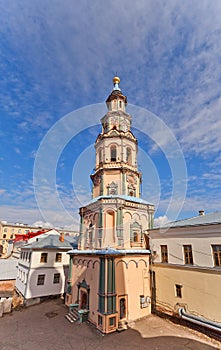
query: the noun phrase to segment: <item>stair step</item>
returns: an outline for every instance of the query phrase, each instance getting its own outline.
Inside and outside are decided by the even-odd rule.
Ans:
[[[66,316],[65,314],[66,319],[70,322],[73,323],[74,321],[74,319],[70,318],[71,317],[67,314]]]
[[[75,311],[71,311],[67,314],[65,316],[69,322],[73,323],[74,322],[78,321],[78,312],[76,309]]]

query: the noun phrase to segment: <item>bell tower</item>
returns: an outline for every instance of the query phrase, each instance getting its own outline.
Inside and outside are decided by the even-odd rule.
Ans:
[[[126,112],[127,98],[122,92],[119,86],[120,80],[119,76],[113,78],[114,87],[106,102],[108,109],[107,114],[101,119],[102,127],[102,132],[99,134],[95,143],[96,159],[95,171],[91,178],[93,182],[93,198],[105,195],[122,195],[140,198],[141,173],[137,170],[137,151],[138,149],[137,140],[131,131],[131,116]]]
[[[101,249],[109,247],[116,248],[132,248],[136,247],[140,249],[145,248],[145,242],[144,237],[146,230],[151,228],[154,209],[153,205],[148,204],[147,202],[140,198],[140,191],[142,176],[137,167],[137,162],[138,142],[131,130],[132,117],[126,112],[127,98],[122,92],[119,86],[120,82],[120,78],[116,76],[112,79],[114,85],[112,90],[106,101],[108,111],[101,119],[102,129],[95,142],[96,159],[95,169],[91,177],[93,183],[92,196],[92,202],[85,207],[80,208],[81,223],[80,230],[79,249]]]
[[[67,295],[67,303],[78,310],[81,320],[88,319],[103,333],[108,333],[127,328],[130,322],[150,314],[151,310],[151,296],[149,266],[149,257],[150,253],[147,232],[152,227],[154,207],[140,197],[141,174],[137,166],[137,160],[138,142],[131,130],[132,117],[126,112],[127,98],[119,87],[120,81],[119,77],[114,77],[113,82],[114,86],[106,101],[108,111],[101,119],[102,129],[95,142],[96,159],[94,172],[91,177],[93,183],[92,200],[85,206],[80,208],[80,232],[77,249],[70,251],[70,276]]]

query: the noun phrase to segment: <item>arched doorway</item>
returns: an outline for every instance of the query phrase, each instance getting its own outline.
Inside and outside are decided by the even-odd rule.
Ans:
[[[81,309],[87,309],[88,303],[88,297],[87,292],[81,290],[80,306]]]
[[[119,297],[119,305],[118,303],[119,311],[119,321],[124,320],[127,318],[127,297],[126,295]]]
[[[90,292],[90,287],[86,282],[84,278],[81,283],[80,281],[77,286],[78,286],[78,293],[77,300],[77,304],[79,304],[79,308],[82,309],[89,310]]]

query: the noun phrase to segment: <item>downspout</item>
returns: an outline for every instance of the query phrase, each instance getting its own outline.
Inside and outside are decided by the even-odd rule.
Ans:
[[[197,316],[186,313],[185,309],[183,308],[179,308],[178,312],[180,317],[183,319],[196,324],[210,329],[219,332],[221,332],[221,324],[216,322],[211,321],[203,318],[201,318]]]

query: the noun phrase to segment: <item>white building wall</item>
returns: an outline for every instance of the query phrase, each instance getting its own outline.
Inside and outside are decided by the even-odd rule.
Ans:
[[[167,245],[168,251],[168,263],[175,264],[179,264],[184,265],[184,254],[183,245],[192,245],[193,263],[194,265],[202,267],[214,267],[213,257],[212,246],[217,244],[221,245],[221,224],[220,227],[220,231],[215,228],[214,226],[210,227],[201,227],[181,228],[168,230],[165,234],[160,234],[160,231],[151,231],[150,235],[151,237],[151,249],[153,253],[154,257],[154,262],[161,262],[161,245]]]
[[[50,295],[63,294],[65,289],[65,279],[67,275],[68,271],[69,263],[69,256],[66,252],[52,251],[45,251],[33,251],[31,256],[31,260],[30,262],[20,259],[18,265],[18,272],[16,282],[16,287],[25,298],[27,299]],[[38,275],[45,275],[44,285],[37,285]],[[40,263],[41,253],[46,253],[48,254],[46,263]],[[60,273],[60,279],[59,283],[53,283],[55,273]],[[56,253],[62,253],[62,257],[61,262],[56,262]]]
[[[61,268],[47,268],[31,269],[29,272],[27,287],[25,298],[27,299],[45,296],[61,294],[64,293],[65,281],[65,276],[63,267],[59,267]],[[38,275],[45,275],[44,285],[37,285]],[[56,273],[60,273],[60,282],[56,284],[53,283],[54,275]]]

